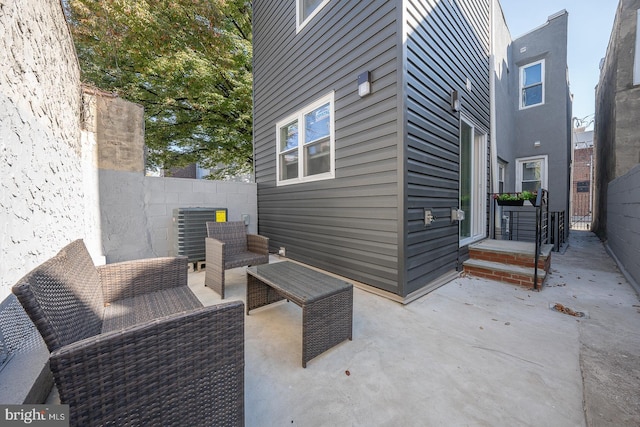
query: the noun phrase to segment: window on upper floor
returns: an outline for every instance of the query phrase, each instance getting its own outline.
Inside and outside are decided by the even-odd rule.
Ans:
[[[277,162],[277,185],[283,185],[334,178],[334,94],[333,92],[277,123],[276,130]]]
[[[547,167],[548,159],[546,155],[545,156],[541,156],[516,159],[516,192],[527,191],[534,192],[541,188],[548,189]]]
[[[297,33],[330,1],[328,0],[296,0],[297,20]]]
[[[536,62],[520,67],[520,110],[538,105],[544,104],[545,100],[544,87],[545,66],[544,59]]]

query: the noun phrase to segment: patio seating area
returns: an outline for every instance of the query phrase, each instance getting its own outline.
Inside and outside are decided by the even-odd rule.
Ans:
[[[634,426],[640,423],[639,376],[634,374],[640,365],[640,301],[593,233],[573,232],[567,253],[557,255],[544,292],[531,292],[523,288],[479,278],[461,277],[410,304],[404,306],[354,287],[353,341],[345,341],[313,359],[304,370],[301,366],[301,310],[297,305],[283,301],[253,311],[245,320],[245,426],[320,425],[487,425],[558,426],[603,425]],[[227,271],[227,294],[224,301],[245,300],[246,267]],[[189,273],[189,286],[205,306],[221,303],[220,296],[204,285],[204,272]],[[557,302],[588,315],[583,319],[550,309]],[[271,263],[282,259],[271,256]]]
[[[204,307],[187,286],[187,257],[165,257],[114,263],[95,267],[83,241],[77,240],[63,247],[58,254],[34,269],[13,287],[13,291],[42,336],[49,350],[49,365],[62,401],[70,406],[70,423],[75,426],[104,425],[152,425],[161,420],[163,425],[240,424],[244,416],[243,398],[244,360],[244,305],[238,301]]]
[[[638,298],[593,233],[574,233],[567,253],[556,256],[544,293],[479,278],[460,277],[406,307],[354,287],[353,340],[343,342],[310,361],[304,370],[300,365],[302,347],[301,308],[285,301],[253,311],[245,320],[245,420],[247,426],[318,425],[532,425],[566,426],[591,425],[636,425],[640,422],[639,379],[627,373],[636,372],[640,363],[640,318]],[[245,299],[245,267],[227,271],[227,300]],[[203,285],[204,272],[190,273],[189,285],[205,305],[219,303],[219,296]],[[554,302],[588,313],[589,319],[576,318],[549,309]],[[280,257],[272,256],[271,262],[278,262]]]

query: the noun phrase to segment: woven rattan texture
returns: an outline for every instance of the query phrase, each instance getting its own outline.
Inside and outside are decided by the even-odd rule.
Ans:
[[[206,222],[208,235],[205,241],[206,260],[205,265],[205,285],[217,292],[223,300],[225,296],[225,270],[244,266],[264,264],[269,263],[268,238],[258,235],[246,233],[246,227],[243,222]]]
[[[231,253],[238,253],[247,251],[246,227],[243,221],[233,221],[229,222],[206,222],[207,232],[207,236],[214,238],[223,242],[227,245],[227,250]]]
[[[99,276],[89,254],[81,240],[77,240],[68,245],[57,254],[23,278],[13,287],[13,291],[40,332],[50,352],[62,346],[100,333],[102,325],[102,313],[104,305]]]
[[[204,308],[187,286],[187,258],[145,260],[114,264],[100,268],[100,276],[93,265],[87,266],[84,243],[77,240],[61,251],[62,255],[48,261],[21,280],[14,288],[22,305],[43,335],[53,329],[57,335],[69,339],[77,328],[86,332],[86,327],[57,320],[73,318],[79,324],[97,319],[105,331],[77,338],[52,350],[49,362],[62,402],[70,405],[70,424],[74,426],[146,426],[150,425],[175,426],[244,425],[244,304],[239,301]],[[98,309],[90,309],[81,301],[73,301],[72,289],[76,289],[78,282],[92,278],[94,272],[99,281],[92,281],[101,297],[103,288],[108,302]],[[81,288],[78,295],[97,295],[89,289]],[[60,324],[70,328],[71,332],[60,333]],[[58,324],[55,328],[48,323],[53,318]],[[66,315],[63,310],[71,310],[73,315]],[[52,298],[56,294],[62,294],[63,298]],[[84,268],[93,269],[93,273],[85,272]],[[78,313],[88,316],[84,321]]]
[[[302,331],[303,340],[302,357],[302,366],[306,367],[307,362],[343,341],[352,339],[353,300],[353,285],[325,274],[291,262],[287,261],[251,267],[247,269],[247,314],[252,310],[286,298],[302,307],[303,314]]]

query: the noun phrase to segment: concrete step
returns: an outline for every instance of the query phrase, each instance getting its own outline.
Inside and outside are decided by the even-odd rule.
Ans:
[[[470,275],[513,284],[529,288],[533,288],[534,275],[535,271],[533,267],[526,267],[499,262],[471,258],[463,263],[464,271]],[[548,273],[543,269],[539,267],[538,272],[538,289],[542,288]]]

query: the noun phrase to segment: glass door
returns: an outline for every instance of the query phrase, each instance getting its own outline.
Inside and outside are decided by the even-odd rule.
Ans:
[[[460,247],[486,237],[486,203],[487,175],[486,134],[480,131],[468,121],[462,119],[460,130],[460,176],[459,207],[464,213],[464,219],[459,222],[459,233]]]

